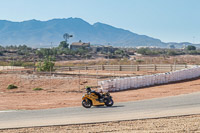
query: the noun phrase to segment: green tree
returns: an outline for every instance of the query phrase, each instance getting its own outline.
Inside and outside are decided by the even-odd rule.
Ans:
[[[28,46],[24,45],[19,45],[18,48],[20,50],[26,50],[30,49]]]
[[[0,56],[3,56],[3,52],[1,50],[0,52]]]
[[[114,54],[117,55],[123,55],[124,53],[124,51],[119,49],[115,50]]]
[[[68,48],[69,44],[66,43],[66,41],[61,41],[59,45],[59,48]]]
[[[36,51],[36,53],[40,58],[45,57],[54,56],[52,55],[57,55],[57,49],[55,48],[49,49],[51,48],[41,48],[41,49]]]
[[[147,51],[150,49],[146,48],[139,48],[137,51],[137,53],[144,55],[147,55]]]
[[[0,50],[4,50],[4,47],[0,45]]]
[[[88,50],[83,48],[80,48],[75,51],[76,53],[77,54],[81,56],[87,55],[89,52]]]
[[[186,50],[196,50],[196,47],[192,45],[188,45],[186,48]]]
[[[37,65],[37,71],[44,71],[42,72],[47,71],[49,72],[50,71],[54,71],[54,67],[55,63],[53,63],[52,58],[53,57],[48,56],[50,57],[46,57],[43,61],[44,62],[39,62]]]

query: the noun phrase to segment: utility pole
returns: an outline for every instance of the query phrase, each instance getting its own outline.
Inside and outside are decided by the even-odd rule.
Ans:
[[[52,46],[53,42],[51,42],[51,46],[50,49],[52,49]]]
[[[50,65],[50,89],[52,89],[52,69]],[[48,59],[50,63],[51,61],[52,56],[51,58],[49,57],[48,58],[50,59]],[[52,46],[53,42],[51,42],[51,46],[50,49],[52,49]]]
[[[195,44],[195,36],[193,36],[193,44]]]

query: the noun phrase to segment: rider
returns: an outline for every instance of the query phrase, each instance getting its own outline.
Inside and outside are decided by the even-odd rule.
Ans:
[[[86,92],[89,93],[93,93],[98,96],[98,100],[100,101],[102,97],[100,93],[93,90],[92,91],[90,87],[86,87]]]

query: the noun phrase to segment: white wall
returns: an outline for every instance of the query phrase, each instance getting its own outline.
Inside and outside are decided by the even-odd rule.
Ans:
[[[195,78],[200,76],[200,67],[198,66],[193,66],[192,68],[184,69],[170,72],[164,73],[160,73],[158,74],[141,76],[124,78],[119,78],[111,80],[99,81],[98,84],[102,89],[110,91],[116,91],[129,89],[136,88],[151,86],[160,84],[164,84],[172,82],[178,81]]]
[[[0,70],[9,70],[16,69],[14,70],[19,69],[24,69],[24,67],[12,66],[0,66]]]

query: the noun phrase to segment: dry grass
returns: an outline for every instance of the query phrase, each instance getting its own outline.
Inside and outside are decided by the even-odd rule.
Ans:
[[[181,64],[200,64],[200,56],[198,55],[181,55],[179,56],[157,56],[153,57],[147,56],[131,56],[131,58],[129,59],[126,58],[122,59],[107,59],[101,58],[93,60],[84,60],[66,61],[62,61],[56,62],[56,66],[73,66],[98,65],[128,65],[145,64]]]

